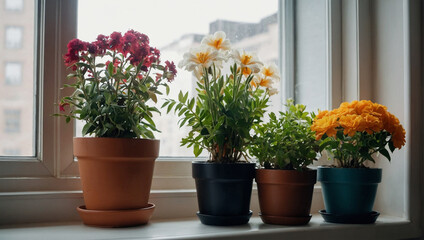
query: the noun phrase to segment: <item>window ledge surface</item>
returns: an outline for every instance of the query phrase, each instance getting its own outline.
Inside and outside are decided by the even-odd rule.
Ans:
[[[32,224],[0,226],[0,239],[21,239],[44,240],[57,239],[66,240],[68,239],[95,240],[140,239],[283,239],[312,239],[316,240],[323,239],[342,239],[346,240],[353,239],[401,239],[418,237],[418,233],[410,222],[404,219],[390,216],[380,216],[375,224],[366,225],[344,224],[333,224],[324,222],[320,215],[314,215],[308,225],[304,226],[288,226],[268,225],[263,223],[259,217],[252,217],[249,223],[245,225],[226,227],[208,226],[201,224],[199,220],[194,218],[187,219],[161,220],[151,221],[148,225],[126,228],[99,228],[86,226],[79,222],[55,223]]]

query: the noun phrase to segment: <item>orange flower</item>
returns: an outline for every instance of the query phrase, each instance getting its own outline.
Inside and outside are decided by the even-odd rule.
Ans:
[[[387,107],[367,100],[363,100],[361,101],[343,102],[340,107],[331,111],[319,111],[311,128],[315,133],[317,140],[321,139],[324,134],[326,134],[330,137],[335,136],[338,128],[342,128],[344,135],[353,136],[358,132],[362,133],[365,132],[369,134],[377,133],[385,130],[392,135],[392,140],[395,147],[400,149],[405,143],[405,131],[397,118],[387,111]]]

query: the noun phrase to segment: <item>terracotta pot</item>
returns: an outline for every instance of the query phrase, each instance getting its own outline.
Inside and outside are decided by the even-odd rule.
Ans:
[[[74,153],[78,160],[79,168],[83,191],[84,201],[88,210],[114,210],[137,209],[147,207],[150,191],[155,159],[158,157],[160,140],[140,139],[112,138],[76,138],[73,139]]]
[[[314,185],[316,182],[316,170],[310,170],[301,172],[293,170],[257,169],[256,172],[256,179],[258,190],[258,194],[261,212],[260,214],[263,221],[270,224],[293,225],[300,225],[307,224],[311,217],[310,212]]]

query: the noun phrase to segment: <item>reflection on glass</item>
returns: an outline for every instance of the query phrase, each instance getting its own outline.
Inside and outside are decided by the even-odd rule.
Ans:
[[[34,113],[34,58],[33,54],[34,50],[34,0],[5,0],[0,2],[0,36],[2,36],[0,47],[0,150],[0,156],[35,156]]]
[[[220,30],[226,32],[234,48],[242,48],[248,51],[255,51],[261,60],[265,63],[273,62],[278,65],[278,27],[277,16],[278,4],[277,0],[269,1],[265,4],[258,0],[257,3],[246,4],[245,0],[216,0],[212,1],[196,0],[177,0],[136,1],[126,0],[116,4],[111,0],[98,0],[94,1],[80,1],[78,5],[78,38],[85,41],[93,41],[100,34],[109,34],[115,31],[125,32],[128,28],[147,34],[150,38],[151,46],[161,49],[161,59],[167,59],[176,63],[181,61],[184,53],[191,48],[199,45],[202,39],[206,34],[213,33]],[[178,127],[178,116],[172,114],[166,114],[166,108],[161,115],[156,115],[154,119],[161,133],[155,133],[156,138],[161,140],[160,156],[193,156],[192,150],[185,147],[180,147],[180,140],[188,133],[187,129]],[[180,90],[184,92],[188,91],[193,94],[195,89],[195,77],[183,69],[178,69],[177,77],[171,86],[170,98],[176,98]],[[280,95],[273,95],[270,109],[279,111],[281,107]],[[76,135],[81,136],[82,123],[76,122]],[[159,106],[163,104],[163,99],[159,99]],[[106,19],[103,13],[110,13]],[[98,13],[98,18],[92,15]],[[94,13],[91,9],[97,9]]]

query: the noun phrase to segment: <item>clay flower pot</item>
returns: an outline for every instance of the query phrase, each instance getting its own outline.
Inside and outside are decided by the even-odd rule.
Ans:
[[[381,181],[382,175],[382,169],[374,168],[344,168],[318,167],[318,179],[321,183],[324,202],[325,210],[320,211],[321,214],[327,222],[339,223],[362,223],[360,224],[374,223],[380,214],[372,210],[373,207],[378,185]]]
[[[155,160],[158,157],[160,140],[118,138],[92,138],[88,137],[78,138],[73,139],[74,154],[78,161],[84,199],[86,206],[79,209],[80,215],[83,210],[86,212],[91,210],[96,211],[139,210],[143,208],[149,208],[151,213],[151,204],[148,203]]]
[[[255,163],[223,163],[221,164],[196,161],[192,163],[193,178],[195,178],[199,210],[197,214],[202,224],[223,226],[247,224],[253,212],[249,210],[251,197],[253,179],[255,174]]]
[[[301,172],[293,170],[267,169],[256,169],[256,179],[258,190],[258,194],[261,212],[260,215],[263,222],[268,224],[291,225],[303,225],[308,223],[311,218],[310,212],[312,200],[314,185],[316,181],[317,170],[309,170]]]

